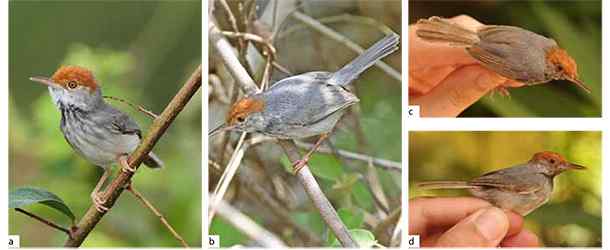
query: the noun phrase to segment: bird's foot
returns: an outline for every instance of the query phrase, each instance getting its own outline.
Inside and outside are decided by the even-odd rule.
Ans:
[[[127,173],[132,173],[132,174],[136,172],[136,168],[131,167],[127,164],[126,164],[122,166],[121,171]]]
[[[294,162],[293,163],[293,174],[296,175],[297,175],[300,170],[308,163],[309,159],[309,157],[305,157],[301,159]]]
[[[104,205],[107,201],[108,200],[104,197],[106,193],[102,192],[98,192],[93,194],[92,194],[91,198],[95,207],[98,212],[103,213],[107,212],[110,209]]]

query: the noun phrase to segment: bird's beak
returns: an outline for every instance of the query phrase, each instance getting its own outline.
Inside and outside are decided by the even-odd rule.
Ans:
[[[567,163],[566,169],[581,170],[583,170],[588,169],[586,167],[578,164],[571,163]]]
[[[209,137],[213,137],[213,136],[222,132],[230,130],[234,128],[234,126],[230,126],[225,123],[223,123],[223,124],[215,128],[208,133]]]
[[[591,93],[591,89],[587,86],[580,80],[576,78],[567,78],[567,80],[575,84],[586,91],[587,93]]]
[[[56,88],[60,86],[51,79],[47,77],[37,76],[33,76],[35,77],[30,77],[29,80],[40,83],[46,85],[50,87],[53,87]]]

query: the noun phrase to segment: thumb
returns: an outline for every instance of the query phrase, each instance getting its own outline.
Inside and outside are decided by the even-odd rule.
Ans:
[[[497,247],[507,233],[509,228],[509,223],[507,215],[501,209],[494,207],[488,207],[481,209],[467,217],[440,236],[437,242],[437,246],[455,247],[459,246],[468,247]]]

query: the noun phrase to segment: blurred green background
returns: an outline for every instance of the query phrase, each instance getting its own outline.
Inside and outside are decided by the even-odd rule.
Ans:
[[[409,132],[409,198],[424,196],[461,196],[468,195],[468,191],[458,190],[435,190],[419,191],[415,186],[416,182],[438,180],[469,180],[491,171],[528,162],[534,153],[541,151],[553,151],[561,154],[569,161],[586,166],[588,170],[566,172],[555,178],[555,185],[552,197],[547,203],[525,217],[525,226],[537,235],[545,246],[564,247],[601,247],[602,229],[601,206],[602,208],[601,187],[602,170],[601,165],[601,132]]]
[[[292,247],[313,246],[332,246],[333,236],[292,172],[292,165],[275,143],[266,143],[249,148],[231,188],[225,197],[227,201]],[[348,228],[369,235],[380,236],[373,228],[391,212],[400,211],[401,197],[401,171],[387,170],[377,167],[372,172],[378,177],[370,177],[380,182],[373,184],[369,183],[367,177],[374,176],[369,171],[367,162],[349,161],[327,154],[315,153],[310,161],[311,170],[325,193],[339,213]],[[359,104],[351,107],[332,133],[330,140],[336,148],[401,162],[401,81],[393,79],[376,67],[371,67],[352,84],[353,90],[360,99]],[[401,34],[401,1],[350,1],[305,1],[297,7],[301,11],[366,49],[390,30]],[[334,71],[357,56],[356,52],[291,18],[287,18],[274,42],[277,50],[278,63],[289,70],[293,75],[317,70]],[[256,245],[238,230],[216,215],[211,223],[210,234],[220,235],[221,246],[228,247],[239,245],[252,246]],[[297,230],[271,209],[268,202],[262,202],[253,192],[251,186],[240,179],[255,183],[280,204],[293,221],[319,238],[323,242],[306,241]],[[224,119],[228,106],[212,94],[210,98],[210,127],[220,124]],[[222,135],[210,140],[210,160],[219,163],[220,167],[225,167],[230,156],[221,157],[220,143]],[[217,7],[213,14],[224,30],[231,30],[224,10],[217,2]],[[401,50],[383,58],[392,68],[400,72],[401,66]],[[388,212],[378,207],[371,190],[378,187],[386,200]],[[210,167],[210,193],[214,189],[223,170]],[[221,75],[222,65],[210,64],[210,74]],[[275,70],[272,83],[289,75]],[[279,16],[294,11],[293,7],[279,8]],[[230,145],[234,145],[238,133],[233,132]],[[231,81],[225,81],[222,86],[230,90]],[[379,244],[387,245],[387,241],[375,237]],[[318,137],[314,137],[306,140],[312,144]],[[219,61],[213,59],[215,52],[211,49],[212,62]],[[268,9],[272,9],[273,1],[269,1]],[[262,6],[258,11],[265,11]]]
[[[22,186],[33,186],[46,189],[59,195],[80,218],[91,204],[89,195],[102,172],[101,168],[95,167],[76,154],[64,139],[59,128],[60,114],[52,103],[47,89],[28,80],[29,76],[40,75],[50,76],[61,64],[76,64],[92,69],[105,95],[119,97],[141,105],[156,113],[160,113],[201,61],[201,1],[160,2],[154,1],[10,1],[9,24],[10,76],[9,80],[10,102],[9,128],[10,138],[10,190]],[[158,172],[143,167],[134,178],[135,187],[156,206],[191,246],[201,246],[201,90],[178,116],[154,150],[165,162],[166,167]],[[180,245],[153,214],[142,206],[128,193],[124,193],[114,207],[88,237],[83,246],[95,247],[128,246],[170,247]],[[67,236],[23,215],[9,210],[10,234],[21,235],[21,246],[61,246]],[[67,227],[69,219],[45,207],[35,205],[26,209]],[[108,100],[111,104],[126,112],[139,123],[145,134],[152,121],[146,116],[123,104]]]
[[[592,93],[588,94],[575,85],[565,81],[553,81],[549,83],[535,86],[509,89],[510,97],[489,94],[464,111],[460,116],[467,117],[601,117],[602,96],[601,53],[602,36],[601,29],[601,1],[587,0],[589,1],[410,1],[409,12],[409,23],[411,24],[422,18],[433,16],[451,17],[463,14],[469,15],[485,24],[509,25],[522,27],[542,35],[555,39],[562,48],[566,49],[578,64],[578,69],[581,80],[592,89]]]

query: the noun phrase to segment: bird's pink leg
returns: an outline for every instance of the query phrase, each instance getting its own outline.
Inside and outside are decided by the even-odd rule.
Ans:
[[[301,159],[294,162],[293,165],[293,173],[296,175],[307,163],[312,154],[318,149],[326,138],[328,138],[329,134],[325,133],[320,135],[320,136],[314,145],[309,152],[304,155]]]
[[[136,168],[133,168],[129,166],[128,161],[127,162],[128,156],[126,155],[122,155],[117,158],[117,160],[118,162],[121,167],[121,171],[125,172],[134,173],[136,172]]]
[[[102,198],[105,194],[105,192],[101,192],[99,191],[108,178],[111,174],[111,169],[111,167],[104,168],[104,173],[100,178],[94,189],[91,194],[91,198],[93,203],[94,203],[96,210],[101,213],[108,211],[108,208],[103,204],[106,202],[106,198]]]

